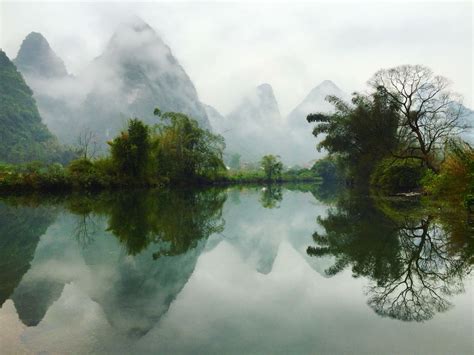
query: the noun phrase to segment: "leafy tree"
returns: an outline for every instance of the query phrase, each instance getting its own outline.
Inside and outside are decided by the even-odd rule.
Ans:
[[[225,166],[223,162],[223,151],[225,147],[224,139],[222,136],[216,135],[205,129],[200,128],[197,121],[182,113],[170,112],[162,113],[159,109],[155,109],[155,114],[161,118],[162,124],[158,125],[156,134],[154,136],[154,150],[156,166],[160,174],[174,181],[181,181],[199,178],[207,178],[217,176],[221,171],[225,170]]]
[[[283,169],[283,165],[281,161],[280,160],[279,156],[269,155],[265,155],[261,160],[260,164],[263,169],[265,173],[266,179],[269,181],[277,180],[277,179],[281,178],[282,171]]]
[[[127,131],[123,132],[110,143],[112,159],[118,170],[122,175],[136,178],[140,178],[144,177],[148,166],[150,150],[150,136],[149,127],[139,120],[137,119],[129,120]]]
[[[322,178],[324,184],[333,183],[337,183],[340,179],[339,172],[340,168],[338,166],[336,159],[332,157],[326,157],[315,162],[311,168],[311,171],[316,175]]]
[[[325,149],[332,155],[337,155],[349,169],[349,174],[357,176],[366,181],[375,163],[395,148],[397,143],[396,138],[399,119],[398,105],[391,100],[385,90],[380,89],[369,96],[355,93],[352,99],[352,105],[339,98],[330,95],[327,100],[335,106],[335,111],[332,115],[320,114],[310,114],[307,118],[308,122],[317,122],[313,132],[316,137],[324,133],[324,138],[318,145],[318,150]]]

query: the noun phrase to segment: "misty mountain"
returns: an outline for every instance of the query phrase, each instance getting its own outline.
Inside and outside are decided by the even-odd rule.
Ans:
[[[237,153],[241,154],[243,161],[258,161],[263,155],[270,154],[280,155],[284,163],[288,165],[297,165],[310,166],[315,159],[323,154],[316,151],[317,140],[312,134],[313,126],[306,121],[307,114],[317,112],[328,113],[333,110],[332,105],[325,100],[328,95],[335,95],[344,99],[348,99],[348,95],[338,88],[333,82],[326,80],[314,88],[294,110],[284,120],[281,116],[277,100],[274,95],[272,87],[268,84],[263,84],[259,86],[252,92],[244,97],[234,110],[224,116],[211,106],[205,106],[208,117],[214,130],[225,137],[227,146],[226,150],[228,154]]]
[[[213,131],[215,132],[223,135],[225,131],[229,128],[229,126],[225,117],[215,108],[209,105],[203,104],[204,108],[206,112],[210,125],[211,126]]]
[[[195,88],[189,77],[172,53],[170,49],[150,26],[141,21],[137,20],[135,22],[124,24],[115,32],[102,55],[93,61],[87,71],[86,80],[91,82],[91,90],[84,102],[86,124],[92,125],[109,138],[124,126],[126,120],[131,117],[138,117],[149,123],[156,123],[157,119],[153,114],[154,107],[158,107],[163,111],[173,111],[185,113],[197,120],[202,127],[210,128],[205,110],[199,99]]]
[[[137,117],[150,124],[157,123],[157,118],[153,116],[153,109],[158,106],[163,111],[177,111],[185,113],[196,119],[201,126],[208,128],[209,124],[205,110],[199,99],[194,85],[169,48],[151,27],[139,19],[122,24],[112,36],[103,53],[89,64],[85,70],[76,77],[69,76],[62,62],[48,45],[46,40],[40,34],[30,34],[23,43],[16,60],[21,63],[27,80],[31,85],[38,100],[39,109],[49,127],[63,142],[74,143],[82,130],[88,129],[96,133],[99,142],[103,143],[114,136],[125,127],[127,119]],[[40,60],[36,61],[34,55],[37,51],[40,55]]]
[[[348,101],[351,97],[337,87],[331,80],[325,80],[311,90],[301,103],[296,106],[289,114],[286,118],[285,123],[288,134],[288,139],[291,143],[288,148],[288,154],[292,162],[301,165],[309,167],[315,159],[320,158],[324,153],[316,151],[317,144],[321,138],[316,139],[312,133],[314,125],[307,122],[306,117],[311,113],[330,113],[334,111],[333,106],[325,99],[329,96],[336,96]]]
[[[36,32],[32,32],[26,36],[26,37],[22,43],[14,63],[24,76],[32,77],[51,78],[67,77],[67,71],[63,61],[61,60],[51,48],[47,40],[43,36],[42,34]]]
[[[330,80],[325,80],[311,90],[309,94],[305,97],[303,101],[294,108],[287,117],[287,123],[292,127],[307,127],[308,124],[306,118],[308,114],[318,112],[333,112],[333,107],[326,99],[327,96],[336,96],[345,99],[349,99],[348,95],[340,89]]]
[[[267,84],[261,84],[243,98],[240,102],[230,113],[225,116],[221,115],[217,110],[209,106],[205,106],[213,128],[216,132],[224,136],[226,140],[226,151],[228,154],[239,153],[245,161],[256,161],[266,154],[282,154],[285,150],[276,142],[283,138],[284,131],[282,126],[283,120],[271,85]]]
[[[4,52],[0,50],[0,161],[11,162],[15,163],[35,160],[52,161],[63,161],[67,160],[67,152],[58,144],[57,140],[43,123],[34,99],[32,90],[28,86],[20,73]]]

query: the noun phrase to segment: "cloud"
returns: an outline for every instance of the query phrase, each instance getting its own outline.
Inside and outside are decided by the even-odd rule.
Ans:
[[[158,31],[193,80],[202,101],[217,107],[223,113],[229,112],[249,89],[263,82],[271,82],[284,115],[300,102],[312,88],[325,79],[330,79],[347,92],[364,89],[365,81],[379,68],[408,63],[420,63],[432,67],[436,72],[452,79],[454,89],[464,95],[466,104],[472,108],[472,3],[441,3],[437,2],[409,3],[360,3],[323,2],[311,3],[253,3],[249,2],[229,3],[218,2],[138,3],[23,3],[3,2],[1,6],[1,45],[10,57],[14,57],[24,36],[33,30],[42,32],[55,50],[63,59],[71,72],[77,73],[86,68],[88,62],[101,53],[114,30],[122,20],[131,14],[140,16]]]

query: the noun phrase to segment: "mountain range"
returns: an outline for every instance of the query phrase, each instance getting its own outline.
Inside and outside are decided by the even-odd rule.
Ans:
[[[109,41],[101,55],[96,58],[77,76],[70,75],[64,63],[41,34],[32,31],[24,40],[14,62],[33,91],[41,116],[48,127],[63,143],[74,144],[81,133],[86,129],[95,133],[97,140],[102,146],[125,127],[127,119],[136,116],[150,124],[157,123],[157,118],[152,115],[155,106],[164,111],[177,111],[185,113],[197,120],[202,127],[209,128],[225,137],[227,146],[226,157],[238,152],[246,162],[256,162],[265,154],[279,154],[287,165],[307,165],[319,155],[315,148],[316,141],[312,133],[312,127],[306,121],[306,116],[312,112],[330,112],[331,106],[325,99],[328,94],[345,98],[349,97],[332,82],[328,80],[313,88],[300,104],[295,107],[287,117],[283,117],[272,87],[267,82],[258,86],[238,103],[232,111],[224,115],[211,106],[201,103],[193,83],[170,49],[153,29],[140,19],[136,18],[119,26]]]
[[[99,142],[104,143],[124,128],[128,119],[132,117],[138,117],[148,123],[156,123],[157,119],[153,115],[154,108],[159,106],[162,111],[177,111],[185,113],[197,120],[202,127],[210,128],[205,110],[199,99],[194,85],[169,48],[149,25],[138,19],[134,19],[123,24],[116,30],[101,55],[93,60],[81,74],[76,77],[68,74],[63,62],[56,54],[42,35],[34,32],[28,35],[22,43],[15,62],[35,94],[41,115],[51,131],[57,135],[62,142],[73,144],[82,130],[87,129],[95,133]]]
[[[266,154],[278,154],[286,164],[309,165],[318,155],[316,148],[316,140],[312,133],[312,127],[306,120],[307,114],[315,112],[331,112],[333,106],[326,100],[327,96],[334,95],[348,100],[348,95],[341,90],[332,81],[326,80],[313,88],[303,101],[292,110],[286,118],[281,115],[278,103],[271,86],[267,83],[257,86],[254,91],[244,97],[238,105],[227,115],[220,114],[216,109],[209,105],[205,106],[211,125],[216,132],[224,136],[226,140],[228,154],[239,153],[244,161],[256,161]]]

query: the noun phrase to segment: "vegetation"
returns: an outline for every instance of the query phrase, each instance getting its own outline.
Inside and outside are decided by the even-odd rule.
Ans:
[[[223,160],[223,151],[225,147],[223,136],[216,135],[205,129],[201,129],[196,121],[181,113],[170,112],[162,113],[159,109],[155,109],[155,115],[161,118],[163,124],[157,126],[155,136],[152,138],[154,150],[152,154],[155,158],[155,170],[158,170],[157,174],[163,174],[168,181],[177,181],[206,180],[215,179],[222,175],[225,170],[225,166]]]
[[[169,112],[163,113],[157,108],[154,113],[161,121],[152,128],[138,119],[129,120],[127,129],[109,142],[110,156],[93,158],[95,151],[92,140],[92,134],[85,132],[80,139],[80,158],[72,161],[65,168],[60,164],[49,164],[42,162],[35,162],[16,165],[8,164],[0,165],[0,189],[7,191],[86,189],[129,187],[144,187],[168,185],[234,183],[266,183],[292,181],[314,181],[319,179],[311,169],[290,169],[283,171],[283,165],[279,158],[271,155],[262,158],[261,169],[255,170],[235,170],[227,171],[223,161],[223,151],[225,147],[223,138],[199,127],[196,121],[181,113]]]
[[[324,139],[318,145],[319,150],[324,149],[340,161],[341,165],[345,166],[345,172],[348,177],[355,178],[360,181],[366,181],[376,162],[388,154],[396,145],[395,139],[398,119],[398,106],[394,104],[384,90],[380,89],[370,95],[354,94],[351,105],[336,97],[328,97],[329,102],[333,104],[336,110],[333,115],[317,114],[310,114],[307,118],[308,122],[315,122],[320,123],[312,130],[315,137],[325,133]]]
[[[270,182],[278,179],[281,178],[281,174],[283,169],[283,165],[278,156],[271,155],[267,155],[262,158],[261,162],[261,166],[264,171],[266,179],[266,180]]]
[[[15,163],[23,163],[36,160],[47,162],[56,162],[65,163],[73,159],[75,155],[73,151],[60,145],[56,139],[42,122],[31,90],[26,84],[23,78],[14,65],[8,58],[4,52],[0,50],[0,162]]]
[[[455,94],[448,90],[448,80],[440,76],[435,76],[431,70],[425,67],[405,65],[377,72],[369,82],[373,92],[367,95],[354,93],[351,105],[336,97],[327,98],[335,106],[335,111],[332,115],[318,114],[309,114],[307,121],[319,123],[313,130],[314,136],[325,135],[317,148],[327,150],[333,163],[338,161],[339,173],[349,185],[370,185],[390,193],[396,193],[419,189],[441,198],[443,194],[454,194],[470,209],[472,205],[472,148],[465,142],[452,143],[466,127],[465,118],[466,111]],[[329,161],[315,168],[327,180],[335,179],[326,170],[329,166]]]
[[[388,95],[392,104],[396,106],[400,118],[396,137],[398,142],[397,151],[393,152],[394,157],[404,159],[408,158],[421,160],[424,165],[434,171],[438,170],[437,154],[443,150],[447,140],[460,134],[466,127],[463,117],[466,113],[458,96],[448,90],[449,80],[441,76],[436,76],[429,68],[419,65],[405,65],[397,67],[378,71],[370,81],[372,87],[382,90]]]
[[[428,172],[422,179],[423,185],[427,192],[436,197],[445,204],[447,204],[454,208],[463,205],[474,213],[474,149],[467,143],[461,141],[451,140],[446,147],[446,156],[444,160],[441,164],[439,173]]]

